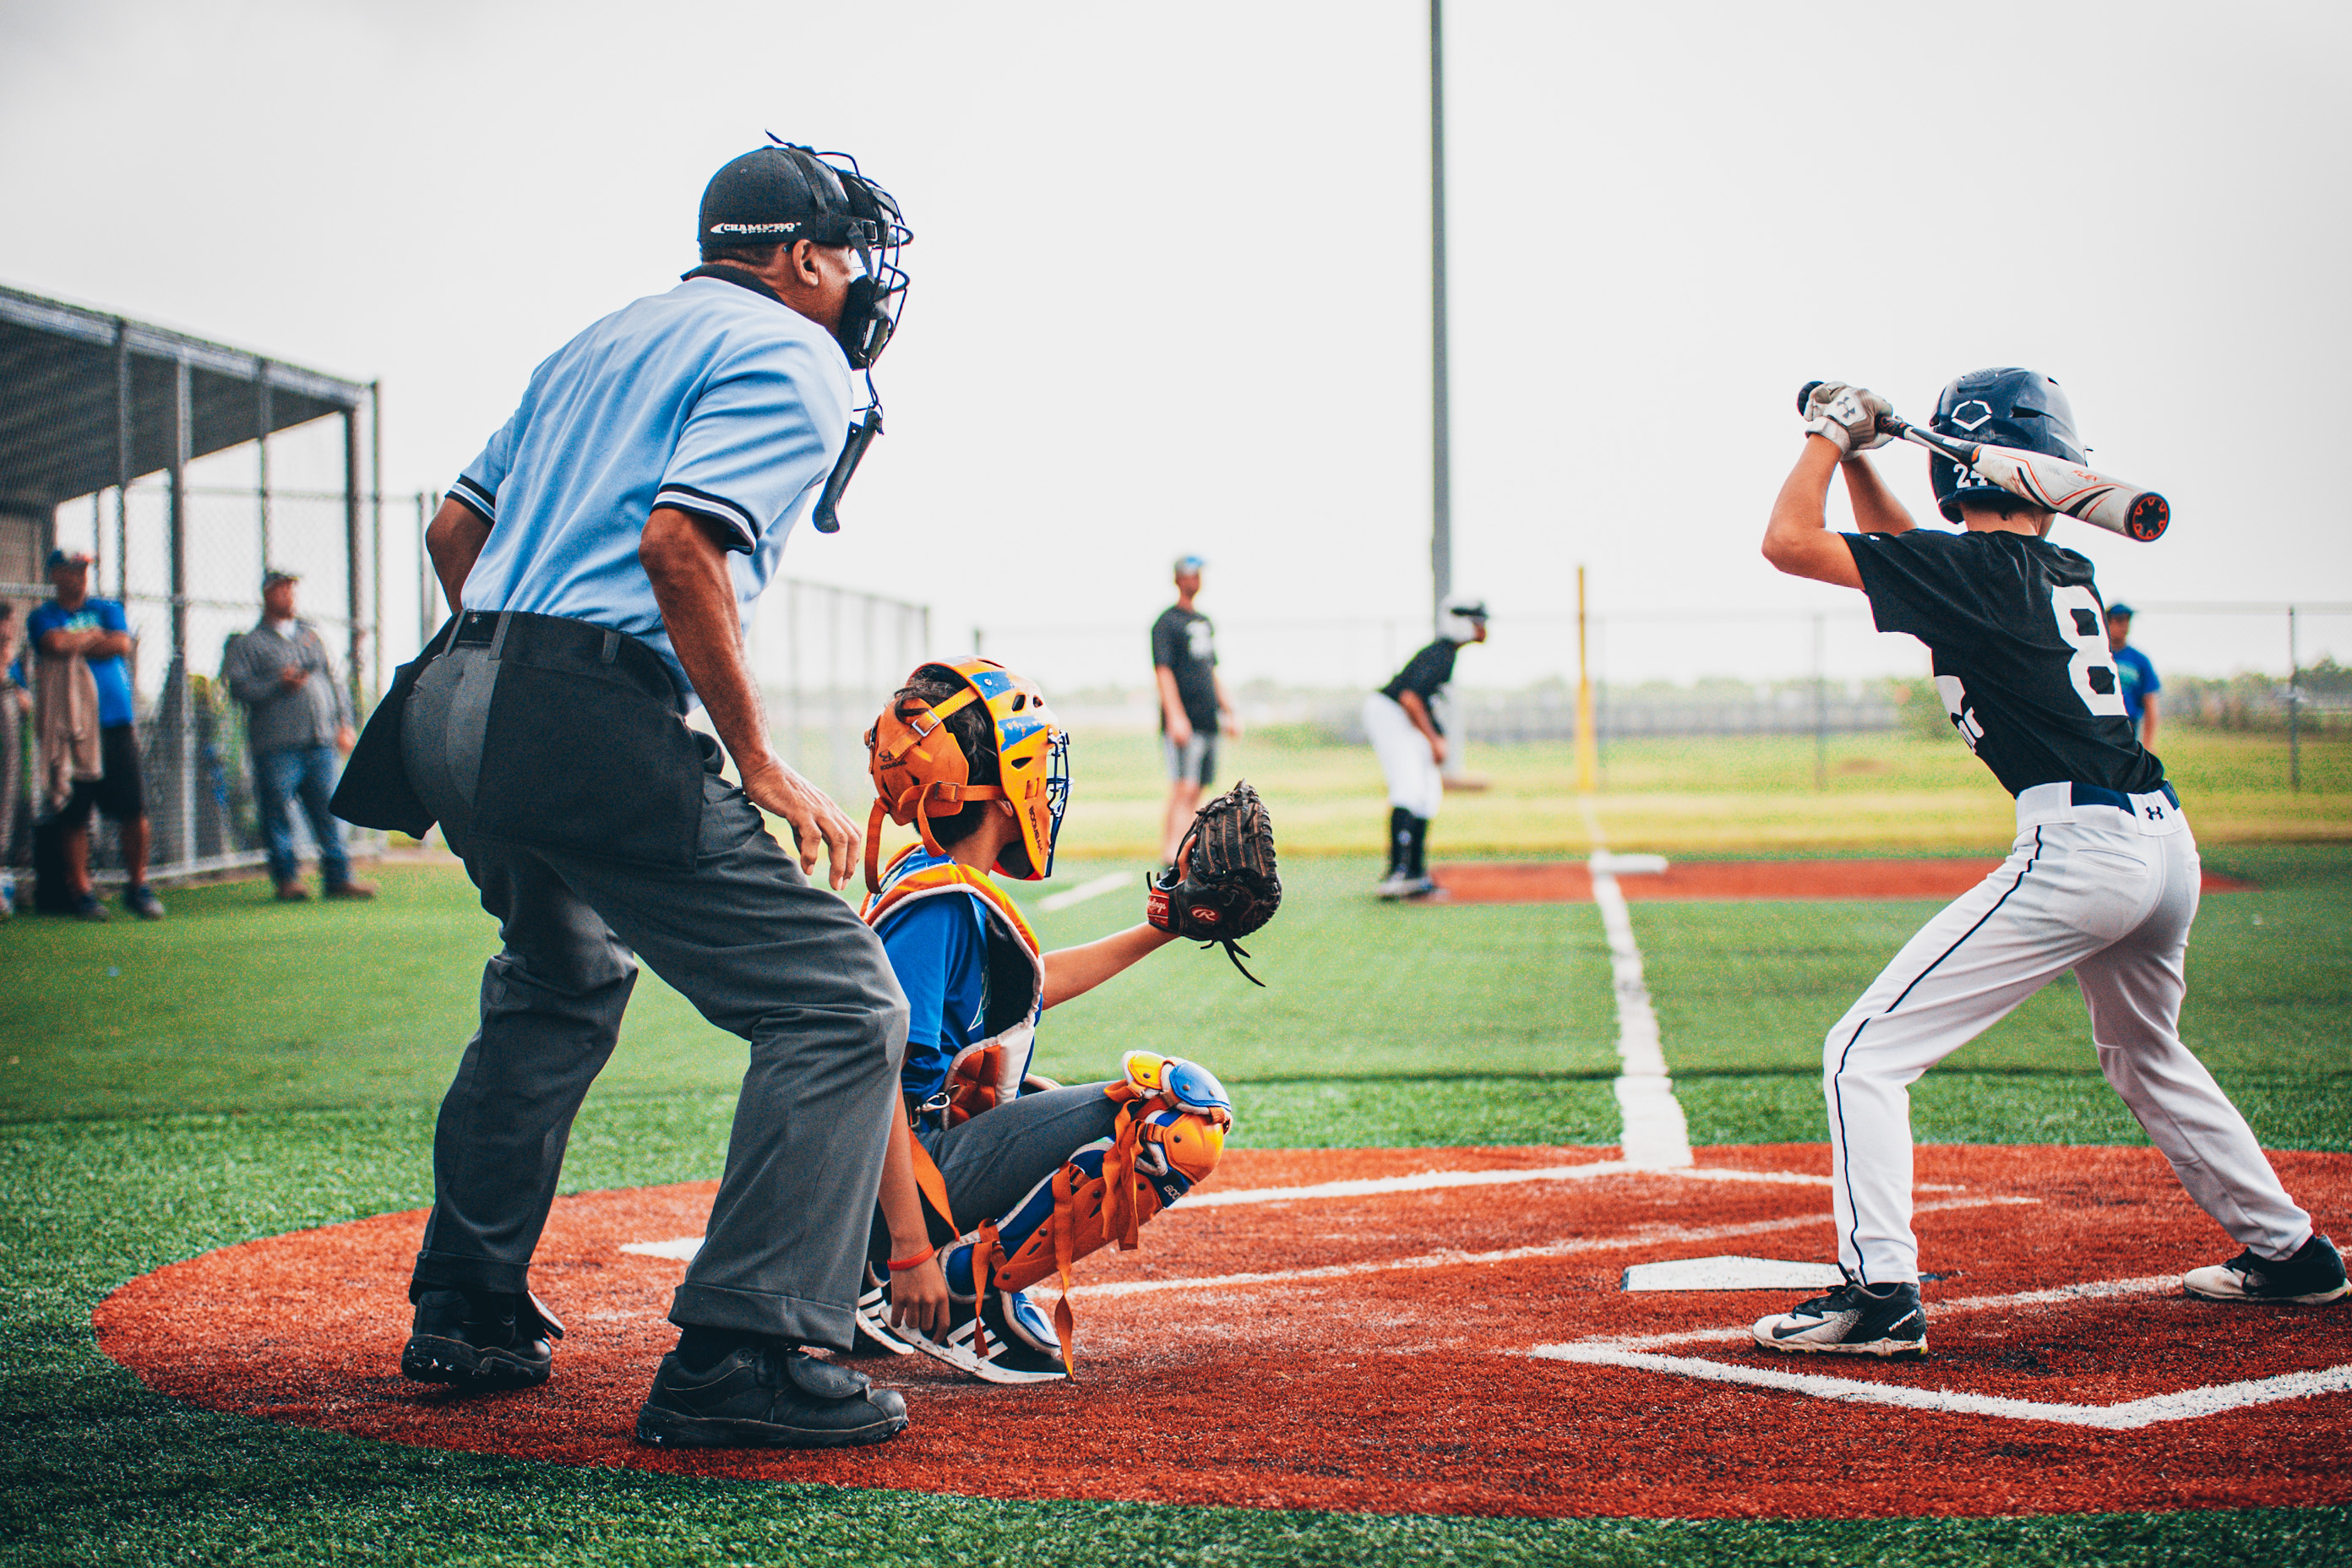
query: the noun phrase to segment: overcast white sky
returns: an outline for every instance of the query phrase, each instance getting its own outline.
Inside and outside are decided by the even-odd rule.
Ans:
[[[504,417],[532,364],[591,321],[691,266],[695,200],[710,171],[764,131],[851,151],[899,197],[917,236],[904,328],[877,374],[890,416],[832,537],[796,535],[786,570],[937,604],[942,625],[1136,626],[1167,601],[1166,562],[1182,549],[1213,557],[1206,606],[1229,622],[1426,614],[1428,513],[1426,10],[1419,3],[698,5],[0,0],[0,279],[385,385],[387,488],[440,487]],[[1864,381],[1922,416],[1955,372],[2022,363],[2062,380],[2098,465],[2167,491],[2175,528],[2153,548],[2061,521],[2114,599],[2352,599],[2352,532],[2339,470],[2352,311],[2347,301],[2350,11],[2320,5],[1573,5],[1454,0],[1448,11],[1457,584],[1486,592],[1499,614],[1491,675],[1566,668],[1561,627],[1580,560],[1602,609],[1847,609],[1850,596],[1774,576],[1754,552],[1766,508],[1796,445],[1793,389],[1816,374]],[[1762,658],[1747,632],[1694,622],[1659,667],[1734,672]],[[1888,466],[1915,510],[1928,510],[1925,455],[1897,448]],[[2141,639],[2187,649],[2210,631],[2179,621]]]

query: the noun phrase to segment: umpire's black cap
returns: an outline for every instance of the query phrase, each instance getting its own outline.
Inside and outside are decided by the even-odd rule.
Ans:
[[[729,247],[792,243],[805,237],[822,245],[874,244],[878,237],[875,225],[860,216],[837,172],[806,147],[776,143],[758,148],[729,162],[711,177],[700,202],[698,241],[704,257]]]

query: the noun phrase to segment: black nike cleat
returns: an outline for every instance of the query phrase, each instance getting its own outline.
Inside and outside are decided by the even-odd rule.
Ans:
[[[2186,1293],[2211,1300],[2314,1305],[2337,1300],[2352,1291],[2341,1256],[2328,1237],[2315,1234],[2293,1257],[2283,1261],[2263,1259],[2248,1249],[2228,1264],[2197,1268],[2183,1277]]]
[[[892,1390],[873,1390],[866,1377],[779,1341],[765,1340],[738,1347],[705,1370],[694,1371],[677,1351],[665,1355],[635,1430],[638,1441],[663,1447],[764,1447],[804,1448],[859,1446],[881,1442],[908,1426],[903,1397]]]
[[[1849,1278],[1847,1283],[1824,1296],[1807,1300],[1790,1311],[1759,1320],[1752,1331],[1758,1345],[1787,1352],[1866,1355],[1891,1360],[1922,1359],[1927,1350],[1924,1308],[1916,1283],[1864,1286]]]
[[[475,1391],[530,1386],[547,1382],[551,1371],[551,1339],[562,1337],[563,1327],[534,1295],[428,1289],[417,1295],[413,1331],[402,1356],[401,1370],[405,1378]]]

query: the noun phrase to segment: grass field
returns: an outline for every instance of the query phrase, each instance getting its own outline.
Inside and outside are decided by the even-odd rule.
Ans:
[[[277,906],[259,883],[181,890],[163,925],[23,921],[0,929],[8,997],[0,1025],[0,1559],[10,1562],[1015,1563],[2306,1563],[2338,1561],[2352,1519],[2345,1510],[1863,1522],[1534,1521],[1004,1502],[588,1471],[373,1444],[207,1414],[152,1394],[94,1349],[89,1309],[124,1279],[228,1242],[425,1204],[434,1107],[467,1037],[492,928],[452,868],[400,867],[374,906]],[[1602,934],[1590,906],[1381,907],[1362,895],[1378,867],[1344,854],[1364,801],[1347,753],[1271,747],[1242,761],[1267,788],[1284,829],[1333,853],[1293,857],[1283,921],[1250,944],[1268,990],[1248,986],[1217,953],[1175,949],[1053,1016],[1041,1039],[1045,1071],[1097,1075],[1132,1045],[1179,1047],[1212,1063],[1238,1091],[1240,1143],[1286,1146],[1613,1142],[1613,1010]],[[1636,903],[1633,921],[1695,1142],[1820,1141],[1819,1037],[1929,906],[1827,902],[1767,905]],[[2261,889],[2209,900],[2197,929],[2186,1031],[2273,1146],[2352,1150],[2352,844],[2229,842],[2177,765],[2212,866]],[[715,1176],[743,1053],[650,975],[641,983],[620,1050],[577,1125],[563,1184],[569,1192]],[[2139,1142],[2093,1066],[2077,997],[2061,983],[1923,1082],[1916,1095],[1922,1139],[1960,1142]],[[1687,788],[1701,760],[1603,802],[1613,846],[1684,847],[1637,828],[1652,819],[1755,853],[1780,820],[1824,829],[1811,851],[1996,850],[2007,837],[1868,837],[1889,798],[1967,796],[1969,776],[1838,775],[1825,802],[1793,792]],[[1573,801],[1543,790],[1552,762],[1494,751],[1477,759],[1514,776],[1440,823],[1445,853],[1474,802],[1499,835],[1517,801],[1533,828],[1519,852],[1582,847]],[[2348,770],[2326,761],[2339,820],[2227,781],[2269,765],[2254,749],[2179,750],[2211,774],[2207,795],[2280,837],[2340,837]],[[1147,752],[1119,766],[1105,742],[1094,800],[1149,827],[1157,793]],[[1049,946],[1084,940],[1137,918],[1125,893],[1038,919]],[[1071,880],[1124,868],[1118,833],[1086,826],[1100,854]],[[383,1303],[387,1346],[404,1331],[404,1302]],[[1658,803],[1712,798],[1678,817]]]

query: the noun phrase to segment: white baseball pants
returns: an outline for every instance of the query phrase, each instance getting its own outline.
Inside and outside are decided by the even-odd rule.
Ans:
[[[1428,742],[1397,701],[1377,691],[1365,698],[1361,719],[1386,780],[1391,805],[1425,819],[1435,817],[1443,796],[1443,776]]]
[[[2005,864],[1937,916],[1908,942],[1825,1038],[1824,1085],[1833,1152],[1833,1190],[1841,1262],[1868,1284],[1917,1280],[1917,1244],[1911,1226],[1913,1167],[1908,1088],[1930,1067],[2011,1012],[2053,976],[2072,968],[2087,1005],[2101,1068],[2194,1200],[2239,1244],[2276,1260],[2291,1256],[2312,1234],[2311,1217],[2289,1197],[2243,1118],[2178,1036],[2186,942],[2199,900],[2200,866],[2192,833],[2163,794],[2131,797],[2136,810],[2072,803],[2069,784],[2037,785],[2019,797],[2019,835]]]

